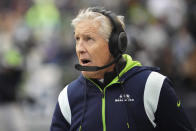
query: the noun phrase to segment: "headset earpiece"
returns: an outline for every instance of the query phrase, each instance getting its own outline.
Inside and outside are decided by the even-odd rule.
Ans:
[[[121,32],[119,35],[118,40],[118,48],[121,53],[121,54],[125,52],[127,47],[127,37],[125,32]]]

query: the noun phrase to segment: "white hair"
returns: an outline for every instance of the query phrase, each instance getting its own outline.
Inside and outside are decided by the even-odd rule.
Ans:
[[[81,10],[77,16],[72,21],[71,25],[75,28],[77,24],[83,20],[90,19],[88,20],[93,20],[95,22],[99,22],[100,25],[99,32],[104,38],[107,42],[109,42],[109,38],[112,31],[113,26],[112,25],[108,17],[100,13],[92,11],[91,8],[89,8]],[[117,16],[117,18],[119,21],[123,28],[124,29],[125,29],[124,18],[124,16]]]

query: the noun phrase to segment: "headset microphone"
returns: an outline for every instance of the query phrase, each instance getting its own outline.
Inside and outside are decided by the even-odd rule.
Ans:
[[[83,66],[79,64],[75,64],[75,69],[76,69],[80,71],[97,71],[99,67],[95,66]]]
[[[79,64],[75,64],[75,69],[79,70],[80,71],[96,71],[104,69],[112,65],[118,61],[121,56],[120,54],[119,56],[110,63],[104,66],[98,67],[100,66],[83,66]]]

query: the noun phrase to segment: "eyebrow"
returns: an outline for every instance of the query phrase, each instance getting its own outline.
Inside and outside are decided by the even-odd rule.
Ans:
[[[86,33],[78,34],[74,31],[73,34],[75,36],[81,35],[86,37],[86,36],[90,37],[94,37],[94,33],[84,32]]]

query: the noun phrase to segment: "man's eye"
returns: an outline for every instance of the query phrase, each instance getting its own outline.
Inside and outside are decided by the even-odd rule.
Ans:
[[[87,37],[87,40],[91,40],[91,37]]]
[[[75,39],[77,42],[80,38],[79,37],[75,37]]]
[[[86,37],[86,39],[87,41],[92,40],[94,39],[91,37]]]

